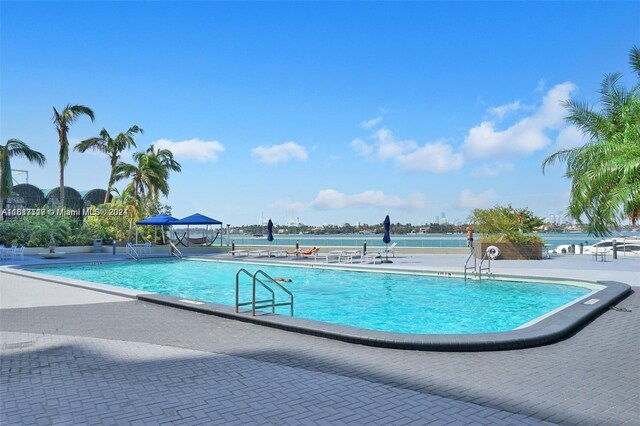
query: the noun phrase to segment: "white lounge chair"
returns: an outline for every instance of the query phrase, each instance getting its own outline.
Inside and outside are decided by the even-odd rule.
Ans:
[[[344,252],[340,250],[337,251],[332,251],[324,253],[316,252],[314,255],[314,261],[317,262],[319,258],[320,259],[324,259],[326,263],[330,263],[330,260],[333,259],[337,260],[339,262]]]
[[[361,261],[363,263],[370,263],[371,261],[375,264],[379,262],[380,263],[382,263],[382,255],[378,252],[368,252],[370,253],[366,253],[362,256]]]
[[[397,242],[393,242],[393,243],[379,251],[380,254],[388,256],[388,255],[392,255],[392,257],[396,257],[396,253],[393,249],[397,246]]]
[[[284,250],[269,250],[269,257],[287,257],[288,255],[288,253]]]
[[[360,259],[361,263],[362,261],[362,251],[358,250],[346,250],[341,253],[341,254],[339,258],[339,262],[343,262],[342,261],[344,258],[345,262],[352,263],[354,259]]]
[[[247,256],[249,255],[249,251],[245,249],[241,249],[237,250],[231,250],[227,252],[228,255],[233,256],[239,256],[237,257],[243,256]]]

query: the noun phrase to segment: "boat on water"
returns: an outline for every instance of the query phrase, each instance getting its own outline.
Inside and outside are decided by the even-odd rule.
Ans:
[[[640,238],[620,236],[614,238],[604,239],[593,244],[589,245],[584,245],[582,252],[584,254],[590,254],[599,253],[612,254],[614,241],[616,244],[616,250],[620,253],[635,255],[640,255]],[[579,254],[579,250],[575,244],[561,244],[554,249],[553,252],[559,254],[563,254],[575,252]]]

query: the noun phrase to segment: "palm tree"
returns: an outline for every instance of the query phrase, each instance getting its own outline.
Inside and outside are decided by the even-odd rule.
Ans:
[[[167,173],[167,178],[170,171],[181,172],[181,164],[174,160],[173,153],[167,149],[160,149],[156,151],[154,145],[152,145],[146,150],[146,155],[151,156],[156,158],[165,169]],[[157,201],[159,196],[159,192],[158,188],[151,187],[150,190],[151,195],[154,201]],[[168,186],[167,188],[167,194],[163,194],[166,196],[168,193]]]
[[[29,161],[37,164],[42,167],[46,161],[45,156],[41,153],[32,149],[25,143],[17,139],[9,139],[4,146],[0,145],[0,210],[4,205],[4,200],[11,195],[13,188],[11,161],[11,157],[24,157]],[[0,214],[0,221],[5,216]]]
[[[150,155],[145,152],[137,152],[132,156],[136,164],[131,164],[120,162],[116,165],[114,177],[115,182],[127,178],[132,178],[129,187],[133,190],[133,194],[139,201],[148,196],[153,196],[153,191],[160,191],[164,196],[168,195],[169,189],[167,180],[168,178],[168,171],[155,155]]]
[[[83,141],[76,145],[74,149],[82,153],[89,149],[92,149],[106,154],[109,156],[111,168],[104,203],[108,202],[112,187],[114,183],[115,171],[116,166],[120,158],[120,153],[127,149],[136,146],[134,139],[134,135],[138,133],[142,134],[144,130],[136,125],[134,125],[125,132],[121,132],[113,139],[106,129],[102,129],[98,137],[91,138]]]
[[[127,240],[131,240],[133,229],[133,225],[140,217],[139,200],[134,195],[132,186],[128,186],[120,193],[115,187],[113,190],[115,195],[112,201],[115,205],[123,207],[127,213],[128,231],[127,236]],[[120,231],[123,235],[124,233],[123,223],[121,223]],[[124,215],[120,217],[124,220]]]
[[[64,207],[64,169],[68,161],[69,146],[68,137],[69,126],[81,116],[86,115],[90,117],[91,121],[94,121],[94,114],[91,109],[83,105],[67,105],[60,114],[53,106],[54,115],[53,116],[53,121],[57,131],[60,145],[59,149],[60,179],[60,204]]]
[[[571,198],[568,209],[571,216],[580,221],[583,215],[587,219],[589,232],[598,236],[608,235],[619,226],[621,220],[627,216],[635,224],[640,214],[640,82],[628,90],[619,83],[620,73],[604,76],[599,93],[602,106],[602,111],[595,111],[586,104],[573,100],[566,101],[565,105],[570,115],[565,119],[574,125],[589,138],[589,142],[581,147],[559,151],[546,158],[542,164],[543,174],[546,167],[558,162],[567,162],[565,176],[572,180],[571,191]],[[640,50],[634,46],[630,53],[630,64],[640,81]]]

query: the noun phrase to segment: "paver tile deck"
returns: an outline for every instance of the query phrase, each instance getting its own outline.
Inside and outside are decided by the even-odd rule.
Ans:
[[[362,346],[283,331],[84,290],[17,276],[0,272],[0,424],[158,423],[201,424],[465,424],[640,424],[640,294],[634,293],[617,305],[631,312],[609,310],[569,339],[543,347],[513,351],[470,353],[443,353],[395,350]],[[63,292],[69,303],[54,298]],[[20,289],[27,289],[25,299],[20,301]],[[5,294],[12,294],[11,303],[3,301]]]

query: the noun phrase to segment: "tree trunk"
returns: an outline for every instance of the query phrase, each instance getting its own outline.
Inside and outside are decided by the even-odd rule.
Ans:
[[[60,176],[59,174],[60,186],[59,188],[60,192],[60,206],[64,208],[64,180],[64,164],[63,166],[62,161],[61,159],[60,166]]]

